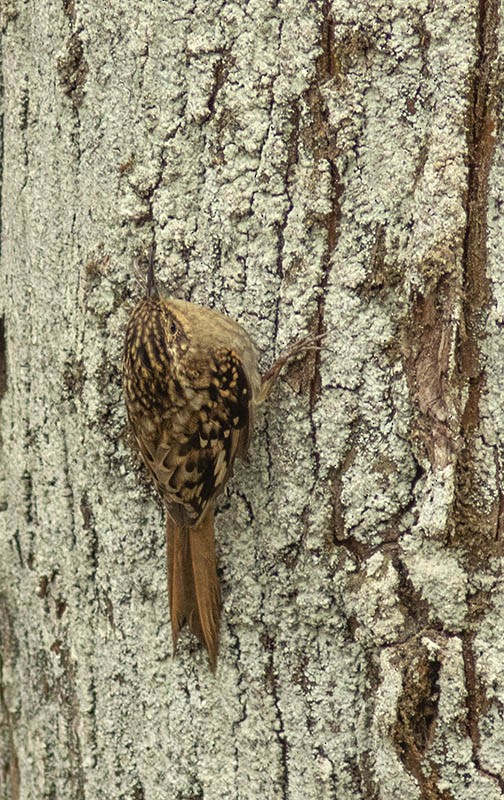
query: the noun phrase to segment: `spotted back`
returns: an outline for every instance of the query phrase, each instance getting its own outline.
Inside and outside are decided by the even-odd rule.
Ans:
[[[240,325],[214,312],[186,303],[169,301],[161,308],[152,301],[144,301],[136,322],[129,325],[124,360],[124,385],[128,414],[143,458],[173,519],[179,524],[194,526],[202,519],[209,505],[222,490],[231,472],[236,455],[245,455],[253,425],[254,396],[259,378],[255,362],[250,355],[253,349]],[[248,371],[243,359],[243,352],[251,363]],[[232,345],[234,338],[243,347],[243,351]],[[196,321],[190,316],[197,314]]]
[[[219,351],[216,356],[208,385],[202,388],[172,414],[169,422],[166,414],[153,425],[152,418],[143,421],[135,430],[140,451],[149,470],[172,517],[182,525],[195,525],[204,515],[209,503],[222,491],[231,472],[236,455],[244,456],[247,448],[253,420],[251,389],[239,357],[234,351]]]

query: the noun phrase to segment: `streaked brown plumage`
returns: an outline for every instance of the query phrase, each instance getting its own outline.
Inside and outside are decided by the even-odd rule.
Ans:
[[[186,621],[208,650],[211,666],[215,668],[219,635],[220,595],[216,570],[214,536],[214,502],[229,477],[236,455],[245,456],[252,431],[255,404],[260,396],[261,383],[254,347],[249,337],[238,323],[214,311],[183,301],[155,297],[141,301],[133,311],[127,328],[123,380],[128,415],[141,455],[151,474],[167,509],[168,588],[170,600],[173,643],[175,649],[180,630]]]
[[[295,345],[260,379],[253,342],[237,322],[215,311],[184,301],[151,296],[138,304],[132,313],[127,329],[123,369],[123,384],[128,416],[142,457],[159,491],[167,510],[167,542],[168,584],[174,652],[181,629],[186,622],[207,649],[212,670],[216,666],[220,620],[220,593],[216,569],[214,534],[214,503],[231,473],[235,457],[246,454],[252,432],[255,408],[268,396],[284,364],[315,344],[312,336]]]

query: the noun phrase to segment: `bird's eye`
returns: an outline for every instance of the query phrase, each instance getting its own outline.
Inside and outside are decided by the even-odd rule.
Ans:
[[[171,335],[175,335],[177,332],[177,327],[176,323],[172,320],[170,326],[170,333]]]

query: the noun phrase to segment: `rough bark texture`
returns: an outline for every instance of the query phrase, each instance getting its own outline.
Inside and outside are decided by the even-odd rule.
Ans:
[[[2,800],[223,798],[377,800],[493,800],[504,796],[504,581],[503,573],[504,465],[504,149],[502,145],[502,11],[499,0],[242,1],[2,0],[3,153],[0,362],[1,429],[0,476],[0,795]],[[327,331],[326,348],[292,370],[259,420],[248,463],[239,465],[215,521],[224,607],[219,666],[215,677],[191,637],[182,635],[177,659],[172,661],[166,589],[163,514],[129,445],[120,388],[120,364],[125,320],[144,280],[142,262],[152,238],[157,242],[158,278],[166,292],[227,311],[242,321],[256,340],[265,368],[288,340],[313,328]]]

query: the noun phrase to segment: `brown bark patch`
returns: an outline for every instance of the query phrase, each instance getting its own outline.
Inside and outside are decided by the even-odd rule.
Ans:
[[[64,12],[69,18],[74,23],[76,18],[75,9],[75,0],[63,0],[63,8]]]
[[[302,131],[305,146],[312,151],[315,161],[326,161],[329,167],[331,190],[331,207],[329,212],[317,218],[317,222],[327,229],[327,245],[323,261],[315,324],[314,328],[317,334],[321,334],[325,331],[324,321],[326,296],[333,260],[333,256],[339,235],[341,212],[341,199],[344,189],[337,165],[339,150],[336,138],[336,131],[330,122],[328,108],[321,87],[325,84],[335,79],[337,65],[335,59],[334,22],[330,2],[324,0],[322,8],[322,18],[320,39],[321,53],[316,63],[315,78],[311,85],[304,94],[304,99],[309,109],[311,121]],[[316,352],[314,362],[313,378],[310,390],[310,405],[312,409],[320,393],[321,386],[320,369],[320,353]]]
[[[451,795],[439,789],[437,785],[438,777],[435,772],[428,773],[423,762],[424,757],[434,737],[438,712],[440,690],[439,681],[441,662],[415,640],[412,645],[405,646],[401,653],[401,670],[403,677],[402,692],[398,702],[396,719],[392,734],[398,756],[409,773],[414,776],[419,785],[422,800],[447,800]]]
[[[457,466],[453,515],[453,540],[468,544],[477,539],[477,552],[471,552],[478,559],[482,553],[482,539],[490,549],[495,539],[495,515],[481,504],[481,479],[475,458],[481,446],[479,429],[480,421],[480,399],[485,390],[485,377],[481,354],[481,346],[485,331],[487,309],[491,299],[490,283],[487,274],[487,227],[489,176],[495,149],[497,119],[501,100],[497,91],[499,8],[498,0],[480,0],[477,30],[477,58],[475,63],[471,90],[468,125],[468,152],[469,162],[466,207],[466,226],[463,257],[464,287],[462,310],[463,324],[457,344],[456,356],[460,385],[466,389],[467,398],[461,417],[461,439],[463,444]]]
[[[431,283],[424,293],[418,293],[414,296],[405,334],[405,368],[411,394],[417,409],[416,423],[411,436],[423,449],[434,469],[443,468],[453,460],[457,430],[450,384],[451,357],[455,325],[452,315],[456,299],[455,288],[447,275],[443,275],[439,281]]]
[[[83,91],[86,78],[89,68],[84,56],[83,46],[78,34],[74,32],[70,36],[68,41],[66,55],[58,59],[57,66],[64,92],[71,100],[75,108],[79,108],[82,104],[83,98]]]
[[[338,467],[334,467],[329,470],[329,484],[332,503],[330,533],[330,540],[327,545],[342,544],[346,543],[346,538],[344,514],[344,507],[341,497],[343,485],[343,476],[353,463],[356,453],[355,448],[352,447],[346,454],[341,463]]]

